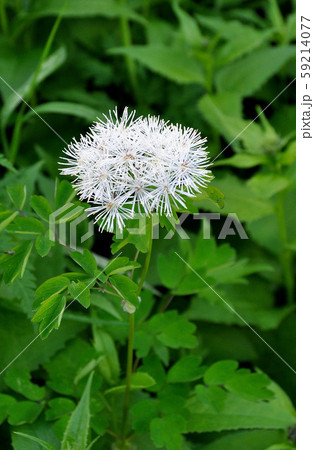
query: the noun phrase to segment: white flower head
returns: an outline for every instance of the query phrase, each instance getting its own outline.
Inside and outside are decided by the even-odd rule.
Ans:
[[[88,211],[89,215],[95,215],[95,221],[100,221],[100,230],[114,231],[115,223],[121,231],[126,220],[133,217],[135,213],[149,215],[154,212],[169,216],[173,215],[173,208],[186,208],[186,198],[195,196],[211,179],[211,172],[207,169],[209,162],[206,147],[206,138],[202,138],[197,130],[172,124],[153,116],[135,118],[135,111],[129,113],[126,107],[120,119],[116,109],[94,123],[87,134],[78,141],[74,139],[64,151],[65,155],[62,159],[61,174],[75,176],[73,184],[81,200],[85,200],[93,205]]]

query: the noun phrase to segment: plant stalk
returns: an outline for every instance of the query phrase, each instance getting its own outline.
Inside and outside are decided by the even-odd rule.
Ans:
[[[135,322],[135,313],[129,315],[129,334],[128,339],[127,360],[126,383],[125,395],[124,400],[123,409],[122,432],[122,450],[125,448],[126,439],[127,424],[129,405],[131,383],[131,379],[133,368],[133,346],[134,342]],[[152,217],[150,217],[148,223],[148,248],[140,279],[138,286],[137,296],[139,296],[142,290],[143,285],[147,274],[150,262],[152,249],[152,230],[153,226],[152,221]]]

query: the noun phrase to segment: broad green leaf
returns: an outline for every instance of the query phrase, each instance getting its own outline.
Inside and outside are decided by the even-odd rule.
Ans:
[[[49,253],[52,246],[52,242],[49,238],[49,231],[48,231],[44,234],[42,234],[37,237],[35,246],[38,253],[41,257],[43,257],[47,255]]]
[[[4,394],[0,393],[0,424],[2,424],[8,415],[8,411],[11,406],[15,403],[16,403],[16,399],[14,397]]]
[[[120,367],[118,353],[114,342],[112,338],[109,334],[102,330],[98,327],[94,326],[93,331],[94,347],[99,355],[103,355],[103,360],[99,364],[99,369],[107,383],[111,385],[117,383],[120,373]]]
[[[14,92],[11,93],[5,101],[2,109],[1,118],[1,123],[2,127],[5,127],[7,123],[10,116],[16,107],[21,103],[22,99],[25,99],[28,95],[32,86],[33,82],[34,74],[33,74],[17,89],[18,95]],[[64,47],[61,47],[48,57],[42,64],[40,68],[39,72],[36,77],[36,85],[40,84],[41,82],[59,68],[61,64],[65,61],[66,57],[66,52]]]
[[[54,447],[45,441],[34,436],[29,435],[24,433],[18,432],[13,432],[17,435],[21,436],[26,439],[35,442],[41,446],[41,448],[45,449],[46,450],[55,450],[55,447]]]
[[[294,424],[294,417],[289,413],[277,406],[273,400],[266,402],[255,402],[247,400],[233,394],[228,394],[225,400],[223,411],[217,412],[210,406],[202,405],[199,400],[191,399],[188,404],[188,408],[191,414],[187,424],[187,432],[207,432],[240,429],[284,429]]]
[[[21,425],[25,423],[33,423],[37,418],[43,409],[45,404],[36,402],[26,401],[21,401],[15,403],[9,407],[8,411],[9,415],[8,422],[11,425]]]
[[[10,211],[2,211],[4,212],[0,212],[0,231],[1,231],[7,227],[16,217],[19,213],[18,211],[14,212]]]
[[[135,307],[139,305],[139,301],[137,293],[138,287],[136,283],[126,276],[122,275],[113,275],[109,277],[110,284],[111,283],[115,290],[121,297],[123,299],[131,303]]]
[[[45,388],[41,387],[31,382],[31,374],[27,369],[23,369],[12,367],[8,369],[5,375],[5,381],[8,386],[14,391],[19,393],[25,397],[30,400],[37,401],[42,400],[45,395]]]
[[[158,392],[166,383],[167,379],[165,370],[162,363],[156,354],[151,353],[143,359],[139,370],[150,375],[155,381],[155,384],[148,388],[149,391],[154,392]]]
[[[206,368],[205,366],[200,366],[201,362],[201,358],[195,355],[187,355],[177,361],[170,369],[168,373],[168,377],[167,378],[169,383],[179,383],[183,382],[184,383],[194,381],[200,378],[204,375]]]
[[[45,232],[45,228],[43,224],[39,220],[32,217],[18,217],[13,221],[15,222],[7,227],[8,232],[23,236],[29,238],[38,236]]]
[[[59,397],[55,397],[57,398],[54,398],[48,402],[49,409],[47,409],[45,413],[45,417],[47,421],[54,420],[55,420],[61,417],[70,413],[74,410],[76,406],[74,402],[68,398]]]
[[[169,47],[157,46],[138,46],[140,45],[110,49],[109,53],[113,55],[125,55],[134,59],[144,66],[160,75],[180,84],[187,84],[192,83],[205,84],[205,77],[201,67],[196,60],[191,57],[187,52],[179,49]]]
[[[274,75],[290,60],[295,56],[295,46],[281,46],[279,47],[271,47],[255,51],[254,53],[246,56],[240,60],[225,66],[219,70],[216,76],[216,85],[219,92],[229,91],[236,92],[244,97],[252,95],[261,87]]]
[[[156,403],[150,399],[146,399],[138,402],[131,408],[131,412],[133,419],[133,426],[134,430],[138,433],[144,433],[148,432],[151,420],[158,416],[158,411]]]
[[[233,175],[229,174],[216,179],[216,183],[218,187],[225,195],[224,207],[222,210],[211,202],[205,200],[197,201],[195,202],[197,206],[201,207],[208,211],[219,212],[222,214],[236,213],[240,221],[251,221],[273,213],[273,204],[268,200],[263,198],[250,189],[245,183],[239,181],[239,179]]]
[[[55,208],[58,209],[70,202],[75,197],[76,193],[73,188],[71,184],[67,180],[63,180],[57,184],[56,194],[55,199]]]
[[[182,32],[185,38],[186,42],[196,47],[200,47],[204,42],[204,38],[202,35],[196,20],[180,7],[178,0],[173,0],[173,9],[179,21]]]
[[[266,198],[270,198],[279,192],[287,188],[292,182],[289,178],[285,176],[281,176],[277,174],[261,174],[259,173],[250,178],[248,182],[248,186],[257,194],[261,196],[262,194]]]
[[[96,261],[94,257],[89,250],[85,249],[84,248],[83,253],[77,251],[73,252],[70,253],[71,258],[85,270],[88,274],[93,275],[97,269],[97,265]]]
[[[90,307],[90,290],[87,285],[80,281],[77,282],[77,283],[73,281],[68,287],[69,291],[73,298],[73,299],[77,300],[80,304],[86,308]]]
[[[269,379],[266,375],[261,373],[236,374],[228,380],[225,384],[225,386],[229,391],[241,396],[242,397],[251,400],[268,399],[273,397],[273,392],[265,388],[271,383]]]
[[[90,423],[90,392],[93,376],[92,372],[89,377],[83,394],[76,408],[73,412],[69,421],[63,437],[61,449],[64,450],[80,450],[87,447],[87,442],[88,434]]]
[[[18,276],[21,278],[23,277],[30,254],[32,249],[33,243],[27,241],[22,243],[10,250],[10,252],[0,257],[0,269],[4,269],[4,283],[8,284],[12,283]]]
[[[44,221],[49,222],[49,217],[53,212],[51,207],[49,203],[45,197],[36,195],[33,195],[31,198],[30,203],[35,212],[37,213],[39,217],[41,217]]]
[[[15,186],[7,188],[8,193],[10,198],[18,210],[24,209],[23,208],[26,197],[26,186],[18,185]]]
[[[156,418],[151,421],[150,427],[151,437],[155,444],[157,448],[161,448],[165,446],[167,450],[180,450],[182,442],[182,435],[180,435],[186,431],[186,424],[185,420],[182,416],[173,414],[160,418]]]
[[[180,281],[183,277],[186,267],[184,263],[173,251],[168,254],[159,253],[157,261],[158,272],[162,282],[164,286],[171,289],[177,287]]]
[[[59,276],[47,280],[42,284],[38,288],[35,293],[34,309],[38,308],[42,302],[48,299],[52,296],[60,293],[66,289],[70,283],[70,281],[67,277]]]
[[[91,123],[100,115],[100,111],[94,109],[89,106],[77,103],[67,102],[59,102],[47,102],[40,105],[34,108],[29,113],[24,116],[24,121],[26,121],[33,116],[39,114],[39,115],[46,114],[61,114],[73,116],[83,118],[86,122]]]
[[[156,383],[154,379],[149,375],[147,373],[141,372],[136,372],[138,373],[133,373],[131,377],[131,382],[130,389],[133,390],[140,390],[149,388],[155,384]],[[118,386],[109,389],[105,391],[105,394],[116,394],[124,392],[126,388],[126,384]]]
[[[204,447],[204,450],[239,450],[239,448],[244,448],[252,450],[275,450],[277,449],[269,446],[280,442],[284,442],[285,438],[285,432],[280,430],[273,430],[255,430],[231,432],[224,436],[219,436],[213,441]],[[285,448],[286,444],[279,444],[278,450],[283,450],[286,448],[292,450],[294,449],[289,446]]]
[[[141,265],[135,261],[130,261],[129,258],[125,257],[118,257],[109,262],[105,269],[105,273],[108,275],[120,274],[120,273],[135,269],[136,268],[140,267]]]
[[[62,317],[62,315],[66,305],[66,299],[63,295],[55,294],[46,300],[42,302],[39,308],[36,312],[32,320],[34,322],[41,322],[39,329],[40,335],[44,340],[54,328],[57,329],[59,328]]]

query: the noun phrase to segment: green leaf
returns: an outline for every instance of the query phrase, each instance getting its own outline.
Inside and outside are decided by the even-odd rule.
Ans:
[[[110,335],[94,325],[93,329],[94,347],[99,355],[103,355],[103,360],[99,364],[99,369],[107,383],[111,385],[117,383],[120,373],[120,367],[118,353],[114,341]]]
[[[30,400],[37,401],[42,400],[45,395],[45,388],[37,385],[31,382],[31,375],[28,369],[24,369],[12,367],[6,372],[5,377],[5,381],[7,385],[14,391],[19,393],[25,397]]]
[[[157,261],[158,273],[164,286],[171,289],[177,287],[184,274],[186,267],[184,263],[174,252],[170,252],[170,253],[166,255],[162,253],[159,253]]]
[[[16,170],[10,161],[2,154],[0,154],[0,166],[4,167],[8,169],[12,172],[16,172]]]
[[[219,92],[228,91],[235,92],[244,97],[252,95],[274,75],[290,60],[295,56],[295,46],[281,46],[279,47],[271,47],[259,50],[245,57],[240,60],[225,66],[219,70],[216,76],[216,85]]]
[[[3,106],[1,116],[1,123],[2,127],[5,127],[7,123],[10,116],[17,106],[21,103],[22,99],[27,97],[31,89],[33,84],[34,74],[32,74],[21,86],[16,89],[20,95],[17,95],[13,91],[6,99]],[[39,72],[36,77],[36,85],[37,85],[46,78],[58,68],[65,61],[66,57],[66,52],[64,47],[61,47],[48,57],[41,65]]]
[[[49,231],[48,231],[44,234],[42,234],[37,237],[35,246],[38,253],[41,257],[43,257],[47,255],[50,251],[52,245],[52,241],[49,238]]]
[[[109,277],[109,280],[112,285],[117,293],[125,300],[131,303],[135,307],[139,305],[139,301],[137,293],[138,287],[136,283],[126,276],[122,275],[113,275]]]
[[[196,20],[180,7],[178,0],[173,0],[173,9],[180,23],[181,29],[186,41],[190,44],[196,47],[200,47],[204,43],[204,39],[202,35]]]
[[[120,274],[120,273],[135,269],[141,266],[138,262],[128,260],[130,259],[126,257],[118,257],[113,259],[113,260],[109,262],[105,269],[105,273],[108,275]]]
[[[74,402],[68,398],[59,397],[55,398],[54,398],[48,402],[49,409],[47,411],[46,409],[45,417],[47,421],[55,420],[61,417],[70,413],[74,410],[76,406]]]
[[[14,397],[4,394],[0,393],[0,424],[2,424],[7,417],[8,415],[8,411],[11,406],[16,403],[16,399]]]
[[[75,197],[76,193],[71,184],[67,180],[63,180],[60,182],[58,182],[56,191],[55,202],[55,208],[58,209],[70,202]]]
[[[72,295],[73,299],[77,300],[80,304],[86,308],[90,307],[90,290],[87,286],[87,285],[80,281],[77,282],[77,283],[73,281],[68,287],[70,294]]]
[[[17,435],[24,437],[24,438],[32,441],[35,442],[40,445],[43,449],[48,450],[55,450],[55,447],[54,447],[45,441],[43,441],[43,440],[33,436],[31,436],[27,434],[19,432],[13,432]]]
[[[87,447],[87,442],[88,434],[90,423],[90,392],[93,376],[92,372],[89,377],[83,394],[76,408],[73,412],[69,421],[63,437],[61,449],[64,450],[68,450],[69,448],[73,450],[80,450]]]
[[[14,212],[10,211],[2,211],[4,212],[0,212],[0,231],[1,231],[7,227],[15,218],[19,213],[18,211]]]
[[[139,390],[146,389],[156,384],[156,382],[149,374],[142,372],[136,372],[138,373],[133,373],[131,377],[131,382],[130,389],[133,390]],[[126,388],[126,384],[118,386],[109,389],[105,391],[105,394],[115,394],[124,392]]]
[[[121,4],[113,0],[106,0],[105,6],[102,0],[90,0],[88,4],[86,4],[85,0],[68,0],[66,5],[63,0],[46,0],[43,4],[40,0],[36,0],[31,6],[30,13],[38,17],[42,17],[54,15],[59,15],[62,10],[62,17],[83,17],[83,18],[96,16],[97,17],[103,17],[114,18],[123,16],[141,23],[143,23],[144,19],[127,5]]]
[[[39,308],[36,312],[32,320],[34,322],[41,322],[39,329],[40,335],[44,340],[54,328],[57,329],[59,328],[62,317],[62,315],[66,305],[66,299],[63,295],[55,294],[48,299],[42,302]]]
[[[8,226],[7,229],[8,232],[12,233],[26,237],[35,237],[45,232],[45,228],[43,224],[37,219],[30,217],[17,217],[14,221],[14,223]]]
[[[9,415],[8,422],[11,425],[20,425],[26,423],[33,423],[37,418],[43,409],[45,405],[36,402],[26,401],[20,401],[22,402],[17,402],[10,406],[8,410]]]
[[[197,356],[193,355],[185,356],[175,363],[170,369],[168,373],[168,377],[167,378],[169,383],[179,383],[183,382],[184,383],[194,381],[202,377],[206,369],[205,366],[200,366],[201,362],[201,358]]]
[[[225,400],[223,410],[219,412],[215,411],[211,406],[201,405],[199,400],[192,399],[187,406],[191,413],[187,426],[187,432],[208,432],[239,429],[284,429],[293,425],[295,420],[293,416],[281,408],[272,400],[265,402],[253,402],[245,399],[233,394],[228,394]]]
[[[31,198],[30,203],[32,207],[38,216],[42,218],[44,221],[49,222],[49,216],[53,213],[52,209],[47,200],[47,199],[42,196],[34,195]]]
[[[251,400],[268,399],[273,397],[273,392],[265,388],[270,384],[269,378],[265,374],[259,373],[235,374],[235,375],[225,382],[225,386],[229,391],[241,396],[242,397]]]
[[[89,250],[85,249],[84,248],[83,253],[77,251],[73,252],[70,253],[71,258],[79,265],[83,268],[84,271],[91,275],[94,275],[96,270],[97,270],[97,265],[96,261],[94,257]]]
[[[179,49],[168,47],[150,45],[142,46],[137,46],[133,46],[110,49],[109,53],[115,55],[125,55],[134,59],[144,66],[160,75],[180,84],[185,84],[194,83],[205,84],[205,78],[200,64],[185,51]]]
[[[70,279],[60,276],[52,278],[47,280],[42,284],[38,288],[35,293],[34,309],[38,308],[42,302],[48,299],[54,295],[60,293],[67,288],[70,283]]]
[[[26,196],[26,186],[18,185],[15,186],[7,188],[8,193],[10,198],[18,210],[22,210],[25,202]]]
[[[136,432],[141,434],[149,431],[150,424],[151,420],[158,416],[158,411],[156,403],[150,399],[146,399],[138,402],[131,408],[131,412],[133,419],[133,427]]]
[[[33,243],[31,242],[23,242],[9,251],[11,252],[0,257],[0,269],[4,268],[4,283],[8,284],[12,283],[18,275],[21,279],[23,277],[30,254],[32,249]]]
[[[175,414],[160,418],[156,418],[151,421],[150,427],[151,437],[155,444],[158,449],[165,446],[167,450],[181,450],[182,438],[181,434],[186,431],[185,424],[185,420],[182,416]]]
[[[217,386],[209,386],[197,385],[195,389],[196,394],[199,399],[203,404],[212,406],[215,412],[220,412],[223,408],[224,404],[227,394],[224,390]]]
[[[234,375],[238,367],[238,361],[226,360],[224,361],[220,361],[211,365],[209,369],[205,373],[204,378],[204,382],[209,385],[224,385],[226,381]]]
[[[197,339],[193,334],[197,327],[192,323],[188,321],[186,317],[182,315],[178,315],[177,311],[173,310],[162,314],[157,314],[153,316],[149,323],[149,328],[152,333],[157,335],[157,339],[165,345],[171,348],[178,348],[182,347],[187,348],[194,348],[197,344]]]
[[[59,102],[57,101],[53,102],[47,102],[35,107],[23,117],[25,122],[31,117],[38,114],[40,115],[45,114],[61,114],[73,116],[78,117],[84,119],[87,123],[91,123],[95,121],[98,115],[100,115],[100,111],[93,108],[89,106],[77,103],[67,102]]]
[[[240,168],[251,168],[260,165],[265,164],[267,160],[265,156],[261,155],[246,154],[242,153],[244,154],[237,154],[229,158],[216,161],[215,163],[215,167],[222,166],[230,166]]]

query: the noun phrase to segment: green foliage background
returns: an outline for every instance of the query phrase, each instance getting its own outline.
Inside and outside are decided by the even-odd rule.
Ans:
[[[21,450],[46,448],[53,449],[118,448],[120,435],[129,319],[114,291],[104,292],[104,284],[108,279],[136,309],[136,371],[133,375],[127,449],[227,449],[280,450],[294,448],[294,373],[220,298],[224,299],[294,368],[295,138],[295,88],[292,82],[295,76],[295,4],[287,0],[252,1],[236,0],[197,1],[137,0],[0,0],[1,33],[0,38],[1,147],[0,216],[1,257],[0,313],[0,372],[19,355],[0,377],[0,438],[2,448]],[[193,203],[192,210],[237,214],[249,237],[247,241],[235,236],[217,239],[224,220],[212,222],[211,239],[204,241],[200,221],[187,220],[183,226],[192,239],[183,241],[178,235],[153,242],[152,261],[139,307],[129,275],[133,272],[136,282],[143,254],[133,263],[135,251],[147,252],[147,238],[126,234],[123,249],[117,240],[112,247],[113,254],[122,249],[116,267],[109,266],[111,234],[97,234],[83,243],[84,253],[70,251],[67,245],[49,240],[48,217],[54,210],[71,201],[73,206],[57,219],[67,227],[82,211],[69,182],[59,180],[58,161],[65,144],[86,131],[92,120],[116,106],[135,108],[139,114],[156,114],[171,121],[199,129],[207,138],[216,187],[225,194],[222,201],[217,190]],[[51,320],[96,277],[97,281],[63,313],[62,322]],[[216,292],[211,291],[173,252],[178,252]],[[87,233],[87,220],[79,224],[79,237]],[[161,238],[168,233],[169,223],[163,223]],[[271,103],[253,124],[249,123]],[[30,104],[32,110],[21,101],[20,95]]]

